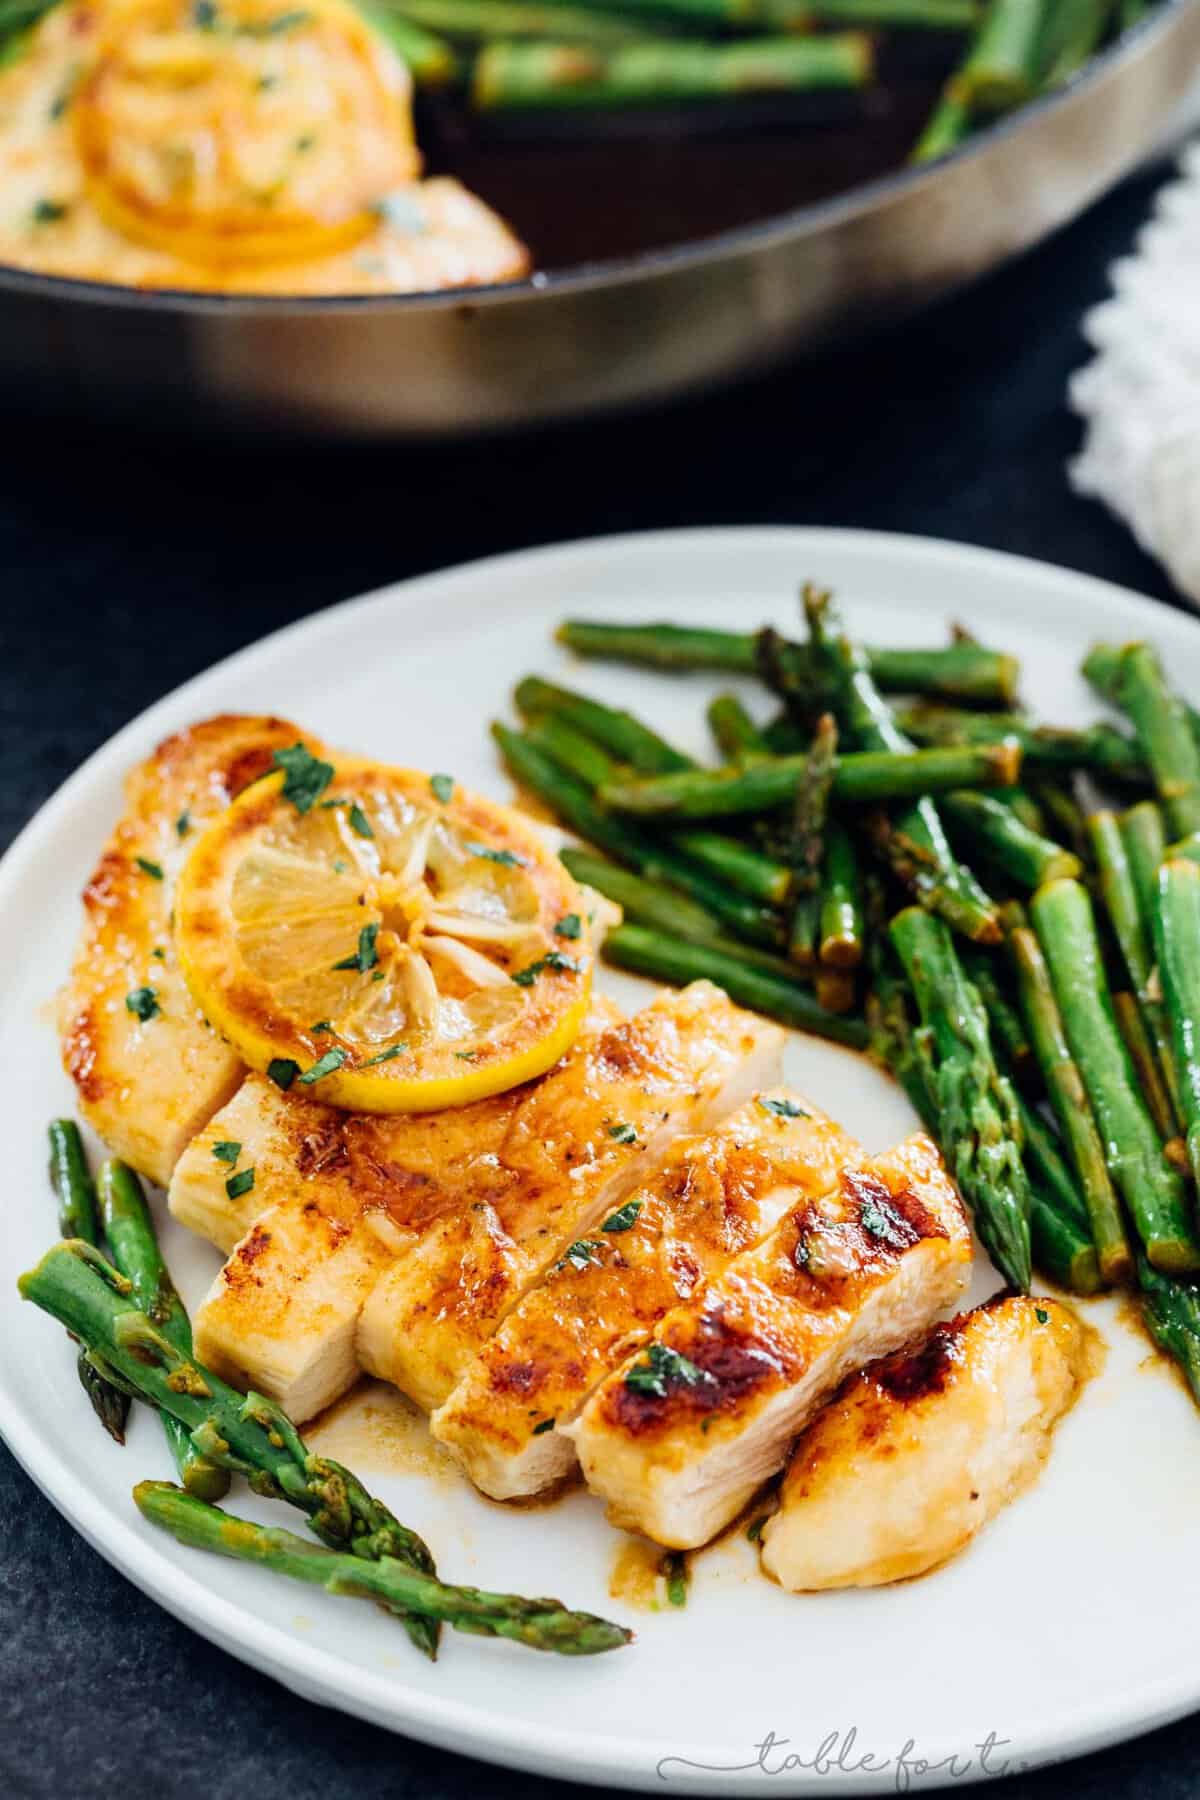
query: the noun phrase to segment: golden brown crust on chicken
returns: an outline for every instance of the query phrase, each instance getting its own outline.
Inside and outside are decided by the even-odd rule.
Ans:
[[[508,1499],[537,1492],[566,1476],[576,1460],[572,1444],[553,1426],[569,1422],[594,1385],[644,1340],[664,1313],[690,1297],[737,1254],[759,1240],[798,1199],[827,1191],[845,1160],[866,1155],[832,1120],[786,1089],[754,1099],[711,1133],[684,1138],[601,1229],[570,1247],[502,1323],[432,1421],[433,1435],[452,1449],[476,1485],[495,1498]]]
[[[170,737],[127,778],[123,813],[83,894],[85,917],[69,980],[59,998],[59,1027],[63,1064],[77,1087],[81,1111],[111,1149],[152,1180],[165,1186],[184,1146],[236,1087],[244,1067],[207,1025],[188,992],[174,955],[170,925],[173,884],[195,832],[211,821],[236,793],[269,768],[273,751],[296,742],[301,735],[292,724],[276,718],[221,715]],[[126,1005],[127,995],[152,988],[156,1010],[144,1020]]]
[[[671,1311],[657,1328],[652,1344],[605,1380],[567,1431],[573,1436],[588,1485],[609,1502],[610,1518],[676,1549],[704,1543],[738,1512],[761,1482],[783,1465],[791,1439],[849,1370],[910,1341],[963,1292],[969,1273],[972,1241],[962,1205],[930,1140],[919,1135],[886,1156],[844,1171],[830,1192],[796,1206],[762,1244],[738,1257],[693,1302]]]
[[[456,1214],[439,1219],[410,1254],[394,1264],[373,1292],[360,1321],[359,1355],[367,1371],[392,1382],[429,1410],[441,1404],[465,1373],[474,1355],[530,1285],[579,1237],[588,1233],[627,1196],[645,1169],[684,1131],[706,1128],[774,1078],[784,1038],[778,1028],[735,1007],[712,985],[701,981],[680,992],[665,992],[650,1006],[588,1039],[545,1080],[524,1090],[499,1149],[476,1157],[460,1186],[465,1205]]]
[[[1000,1510],[1033,1482],[1047,1457],[1055,1429],[1090,1373],[1092,1334],[1069,1308],[1046,1298],[1003,1298],[934,1328],[921,1347],[883,1359],[851,1377],[801,1438],[782,1485],[779,1508],[762,1534],[762,1561],[769,1574],[793,1591],[877,1585],[922,1574],[960,1551]]]

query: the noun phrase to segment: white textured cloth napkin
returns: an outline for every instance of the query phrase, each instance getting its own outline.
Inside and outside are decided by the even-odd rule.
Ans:
[[[1113,267],[1114,296],[1085,317],[1083,330],[1097,355],[1071,382],[1070,399],[1087,426],[1082,452],[1069,471],[1077,491],[1100,499],[1131,527],[1141,546],[1164,563],[1178,588],[1200,605],[1200,144],[1193,144],[1181,156],[1178,176],[1162,190],[1133,255]]]

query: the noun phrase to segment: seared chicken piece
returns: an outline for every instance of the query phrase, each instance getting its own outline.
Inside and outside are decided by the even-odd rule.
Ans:
[[[196,832],[210,822],[242,788],[269,768],[273,751],[298,741],[297,727],[276,718],[225,715],[206,721],[166,740],[126,782],[125,809],[83,894],[85,919],[68,984],[59,998],[59,1028],[64,1066],[76,1084],[81,1111],[110,1149],[154,1182],[165,1186],[182,1149],[237,1087],[245,1066],[205,1022],[190,996],[175,959],[170,924],[173,884]]]
[[[465,1374],[475,1354],[525,1292],[576,1240],[593,1234],[681,1133],[707,1128],[776,1078],[784,1039],[780,1029],[734,1006],[711,983],[697,982],[680,992],[665,992],[633,1018],[606,1029],[544,1079],[525,1090],[498,1152],[480,1152],[458,1181],[461,1209],[437,1220],[412,1252],[398,1260],[377,1285],[359,1321],[359,1357],[368,1372],[392,1382],[429,1411],[441,1404]]]
[[[1049,1452],[1054,1430],[1089,1376],[1091,1333],[1067,1307],[1047,1299],[1020,1297],[998,1300],[935,1328],[922,1348],[877,1362],[849,1380],[801,1439],[782,1486],[780,1507],[762,1534],[762,1561],[767,1572],[792,1591],[877,1585],[922,1574],[957,1553],[1004,1507],[1034,1481]]]
[[[847,1168],[826,1195],[798,1203],[765,1242],[739,1256],[692,1302],[668,1313],[648,1345],[596,1389],[568,1433],[574,1440],[588,1485],[607,1501],[613,1523],[640,1531],[667,1547],[685,1549],[704,1544],[736,1515],[758,1486],[783,1465],[791,1441],[847,1373],[914,1340],[962,1293],[969,1278],[972,1249],[967,1217],[931,1140],[920,1134],[885,1156]]]
[[[519,1089],[461,1108],[425,1115],[357,1116],[282,1092],[265,1077],[252,1073],[181,1157],[169,1190],[169,1206],[176,1217],[232,1254],[194,1317],[198,1354],[228,1378],[268,1394],[301,1422],[332,1403],[357,1377],[356,1332],[359,1314],[374,1281],[395,1257],[409,1250],[440,1213],[457,1211],[477,1160],[494,1165],[528,1089]],[[611,1002],[595,999],[583,1041],[571,1055],[585,1055],[585,1043],[621,1017]]]
[[[866,1152],[809,1102],[782,1088],[754,1099],[710,1134],[685,1138],[673,1147],[665,1161],[597,1231],[573,1243],[501,1324],[432,1421],[433,1435],[450,1447],[477,1486],[498,1500],[536,1493],[567,1474],[576,1462],[573,1444],[553,1426],[568,1422],[597,1382],[648,1337],[659,1319],[723,1269],[733,1257],[760,1240],[797,1201],[823,1194],[835,1183],[840,1167]]]

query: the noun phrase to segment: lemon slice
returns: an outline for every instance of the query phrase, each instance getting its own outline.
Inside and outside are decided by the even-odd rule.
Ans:
[[[344,759],[332,766],[300,746],[277,754],[280,770],[245,791],[195,844],[181,875],[174,909],[179,960],[198,1006],[252,1067],[322,1102],[365,1112],[415,1112],[460,1105],[512,1087],[546,1072],[575,1042],[588,1004],[593,958],[589,923],[580,890],[531,825],[514,812],[457,788],[449,778]]]

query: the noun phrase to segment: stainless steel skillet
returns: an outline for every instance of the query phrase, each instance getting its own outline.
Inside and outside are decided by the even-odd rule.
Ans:
[[[502,287],[432,296],[295,299],[148,293],[0,269],[0,388],[19,406],[70,410],[228,436],[271,433],[300,437],[405,439],[508,429],[653,402],[733,377],[898,317],[1021,251],[1071,218],[1140,160],[1200,74],[1200,0],[1167,0],[1071,86],[1020,111],[936,166],[899,172],[831,199],[670,250],[579,267]]]

